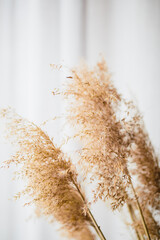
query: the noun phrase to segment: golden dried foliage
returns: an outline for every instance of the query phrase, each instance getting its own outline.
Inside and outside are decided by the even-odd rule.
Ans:
[[[1,116],[5,119],[7,135],[14,145],[18,146],[16,154],[12,156],[12,159],[4,163],[9,166],[13,163],[21,167],[20,170],[21,177],[27,181],[27,188],[21,193],[28,196],[29,196],[31,200],[29,204],[35,204],[41,215],[45,215],[48,219],[52,221],[56,220],[60,223],[62,232],[69,238],[80,240],[86,239],[87,240],[93,240],[94,238],[90,229],[91,221],[87,215],[82,212],[85,207],[85,204],[78,192],[72,180],[74,177],[74,182],[76,182],[76,174],[69,160],[67,162],[64,156],[60,149],[56,148],[48,136],[38,127],[32,123],[24,119],[9,109],[5,109],[1,112]]]
[[[92,179],[98,179],[98,186],[95,193],[95,198],[104,198],[102,199],[110,198],[113,209],[114,209],[123,204],[128,197],[127,190],[129,183],[129,176],[126,163],[128,155],[127,147],[129,146],[125,136],[121,122],[117,118],[115,113],[119,103],[121,100],[121,96],[117,93],[116,89],[111,82],[107,67],[104,61],[101,61],[92,71],[84,64],[72,70],[73,78],[69,82],[64,93],[65,96],[71,100],[71,107],[69,110],[69,119],[76,128],[78,132],[77,135],[83,140],[84,148],[80,151],[81,161],[80,165],[84,166],[83,170],[91,172],[94,168]],[[86,169],[85,164],[88,164]]]
[[[126,122],[126,128],[130,136],[130,157],[128,160],[133,167],[130,170],[131,176],[136,176],[137,180],[135,189],[138,196],[141,207],[148,227],[153,239],[158,239],[157,237],[160,233],[160,229],[157,222],[155,220],[154,215],[160,215],[160,170],[158,162],[159,161],[145,128],[143,120],[139,112],[132,103],[125,103],[128,105],[128,109],[134,110],[134,114],[130,121]]]
[[[108,69],[104,60],[103,60],[90,70],[86,64],[82,64],[76,68],[72,69],[72,77],[67,84],[66,88],[63,93],[66,98],[70,100],[69,115],[69,120],[76,129],[76,135],[83,141],[83,147],[80,152],[80,163],[86,173],[92,173],[92,180],[98,181],[98,186],[95,192],[95,198],[110,199],[113,209],[117,208],[118,206],[123,205],[125,201],[129,204],[136,206],[135,196],[130,194],[132,189],[131,185],[131,177],[136,176],[138,180],[136,191],[139,201],[142,207],[144,217],[150,232],[152,239],[158,239],[158,225],[155,220],[153,214],[153,209],[159,210],[160,190],[159,176],[160,172],[158,165],[158,161],[153,148],[145,131],[142,119],[139,113],[133,115],[132,111],[136,109],[131,102],[126,102],[117,91],[112,82]],[[122,104],[126,109],[124,118],[120,117]],[[142,229],[142,224],[138,218],[136,225]],[[128,162],[131,166],[131,173],[128,169]]]

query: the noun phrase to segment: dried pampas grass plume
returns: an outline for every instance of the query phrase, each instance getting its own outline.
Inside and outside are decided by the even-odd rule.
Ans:
[[[129,186],[130,178],[127,167],[127,161],[128,153],[127,149],[128,145],[128,141],[125,137],[122,124],[117,118],[115,113],[119,103],[121,100],[121,96],[117,93],[116,89],[111,82],[109,73],[106,65],[104,61],[98,63],[93,70],[89,69],[85,63],[72,70],[72,79],[70,79],[64,93],[64,96],[71,101],[69,112],[69,120],[76,128],[77,134],[84,144],[83,148],[80,152],[80,158],[81,156],[80,165],[84,166],[83,171],[92,172],[92,180],[98,181],[99,183],[95,192],[95,199],[100,198],[104,200],[110,199],[112,208],[115,209],[124,204],[124,203],[128,198],[127,190]],[[88,168],[84,167],[87,163]]]
[[[139,210],[139,216],[134,225],[139,239],[140,237],[138,232],[141,230],[141,238],[146,237],[149,239],[158,239],[158,225],[153,216],[153,209],[159,210],[159,196],[160,192],[159,177],[159,169],[153,147],[152,147],[147,134],[146,134],[139,114],[135,114],[132,118],[132,110],[136,109],[131,102],[126,102],[117,91],[113,84],[105,61],[103,60],[90,70],[86,64],[82,64],[76,68],[72,69],[72,77],[68,80],[66,88],[62,94],[70,101],[69,114],[68,119],[74,126],[76,130],[76,135],[83,141],[83,147],[80,152],[80,163],[86,173],[92,174],[91,179],[97,181],[98,177],[98,186],[95,192],[95,199],[100,198],[104,200],[109,199],[113,209],[123,205],[126,202],[130,208],[134,208],[135,211]],[[132,176],[138,176],[138,183],[136,189],[132,182]],[[132,166],[130,171],[128,167],[129,162]],[[123,107],[126,109],[122,117]],[[134,164],[136,166],[133,171]]]
[[[69,238],[80,240],[93,240],[94,238],[89,226],[93,225],[88,214],[84,215],[83,210],[85,204],[75,186],[77,184],[76,179],[76,174],[72,168],[71,163],[65,160],[64,156],[60,149],[56,148],[48,136],[38,127],[32,123],[22,118],[10,109],[4,109],[1,113],[1,117],[5,118],[7,135],[13,144],[19,147],[16,153],[10,160],[4,163],[9,167],[12,163],[22,167],[19,172],[23,179],[27,180],[27,188],[21,193],[30,197],[32,201],[28,204],[35,204],[41,214],[46,216],[50,220],[52,221],[57,220],[61,225],[61,231]]]
[[[130,157],[128,160],[130,164],[130,170],[131,176],[135,176],[137,180],[136,183],[135,190],[138,196],[141,207],[148,227],[152,237],[152,239],[156,239],[160,238],[160,222],[158,222],[158,218],[160,215],[160,175],[159,160],[152,145],[148,135],[146,131],[142,117],[139,112],[131,102],[126,104],[128,105],[128,110],[134,110],[134,114],[130,121],[126,122],[126,128],[130,136]],[[140,220],[137,220],[140,226]]]

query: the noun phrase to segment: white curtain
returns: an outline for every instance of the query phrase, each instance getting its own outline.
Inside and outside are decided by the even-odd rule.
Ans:
[[[52,70],[49,65],[51,63],[61,63],[70,67],[75,66],[83,57],[92,66],[99,58],[100,52],[105,57],[117,86],[124,95],[130,94],[136,102],[143,114],[146,126],[157,152],[159,151],[160,121],[160,79],[160,0],[89,0],[0,0],[0,107],[3,108],[9,105],[15,108],[18,113],[39,125],[44,121],[52,117],[64,107],[60,102],[56,102],[51,93],[54,88],[60,86],[62,76],[57,72]],[[54,226],[49,224],[43,219],[37,219],[25,220],[32,214],[32,209],[24,208],[20,202],[15,202],[8,200],[21,187],[21,183],[16,183],[11,181],[11,170],[0,170],[0,240],[59,240],[60,238],[56,231]],[[113,240],[116,239],[130,240],[132,237],[125,227],[114,214],[104,210],[104,205],[100,203],[96,207],[94,213],[107,239]],[[10,148],[4,144],[1,139],[1,162],[9,157]]]

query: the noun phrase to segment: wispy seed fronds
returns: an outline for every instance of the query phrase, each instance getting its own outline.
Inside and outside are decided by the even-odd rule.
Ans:
[[[7,135],[14,145],[18,148],[16,153],[12,156],[11,160],[7,161],[5,164],[9,166],[13,163],[21,167],[20,171],[22,178],[27,181],[27,188],[21,193],[30,197],[32,203],[39,209],[41,214],[46,216],[49,220],[53,221],[56,220],[62,225],[61,229],[67,237],[80,240],[86,239],[89,240],[93,240],[94,238],[89,228],[91,223],[89,217],[83,213],[84,206],[84,202],[78,193],[73,183],[72,178],[76,183],[76,174],[71,165],[70,160],[66,161],[64,156],[60,149],[56,148],[46,133],[34,124],[24,119],[9,109],[5,109],[1,112],[1,116],[5,119]]]
[[[77,131],[76,133],[82,141],[84,146],[80,153],[81,158],[80,163],[84,167],[84,171],[93,173],[91,179],[96,181],[98,176],[99,184],[95,192],[95,198],[110,199],[113,209],[126,202],[135,208],[137,195],[139,201],[142,206],[143,214],[151,235],[153,239],[157,239],[158,233],[158,225],[155,220],[153,212],[159,212],[160,190],[160,185],[159,180],[160,172],[156,155],[145,130],[143,122],[139,113],[133,114],[137,111],[132,102],[125,101],[114,86],[104,59],[91,70],[85,63],[72,70],[72,77],[67,85],[64,95],[71,101],[69,112],[69,120],[75,127]],[[131,177],[136,177],[137,181],[136,196],[133,194]],[[141,220],[137,220],[138,227],[143,229]],[[124,106],[125,111],[121,111]],[[131,164],[131,169],[127,167]]]
[[[130,171],[131,175],[137,178],[135,189],[139,199],[140,205],[141,205],[146,222],[153,239],[157,239],[157,238],[160,233],[160,223],[158,219],[160,215],[160,175],[159,160],[156,154],[148,135],[147,131],[146,131],[142,117],[139,112],[133,104],[134,103],[128,103],[128,109],[134,109],[134,114],[130,121],[126,122],[126,127],[128,132],[130,136],[130,157],[128,160],[130,164]]]
[[[126,163],[128,155],[127,146],[129,145],[125,135],[123,126],[115,113],[119,106],[119,102],[121,101],[121,97],[117,92],[111,81],[111,77],[105,62],[103,60],[97,64],[94,69],[89,69],[86,64],[77,67],[72,70],[72,79],[70,79],[65,91],[64,94],[71,102],[69,112],[69,119],[76,128],[77,134],[84,143],[84,147],[80,153],[81,159],[81,163],[84,167],[84,172],[86,169],[85,164],[88,164],[87,172],[91,172],[94,168],[94,172],[92,177],[93,181],[98,179],[99,184],[95,192],[95,197],[106,199],[106,198],[110,199],[113,209],[124,204],[125,200],[128,198],[127,189],[129,185],[129,176]]]

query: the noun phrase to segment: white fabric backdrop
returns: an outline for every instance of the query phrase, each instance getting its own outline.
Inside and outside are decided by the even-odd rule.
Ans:
[[[0,0],[0,107],[4,107],[8,105],[13,106],[19,114],[39,124],[45,120],[51,118],[59,111],[63,108],[62,103],[56,102],[51,93],[54,87],[60,86],[61,78],[60,74],[51,70],[49,66],[50,63],[64,63],[65,65],[72,66],[78,63],[81,58],[85,58],[89,64],[95,64],[101,52],[104,55],[117,85],[124,94],[130,93],[137,103],[143,113],[147,129],[157,152],[159,152],[160,118],[160,109],[159,105],[160,99],[160,85],[159,81],[160,75],[160,0],[154,0],[82,0]],[[47,240],[52,239],[56,240],[60,239],[59,235],[55,232],[55,228],[47,223],[44,219],[40,220],[31,219],[30,221],[26,221],[33,209],[23,208],[21,202],[15,202],[7,200],[19,189],[21,184],[15,183],[11,181],[11,171],[0,171],[0,239],[5,240]],[[105,234],[108,239],[123,239],[130,240],[131,237],[119,220],[115,216],[108,212],[104,213],[104,205],[98,203],[96,207],[95,215]],[[10,148],[1,143],[1,162],[6,159],[9,155]]]

